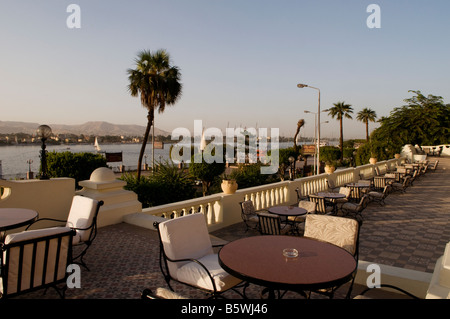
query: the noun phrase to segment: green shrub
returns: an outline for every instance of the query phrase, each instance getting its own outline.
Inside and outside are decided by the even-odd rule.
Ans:
[[[48,177],[67,177],[74,178],[76,182],[76,186],[78,187],[78,182],[85,180],[89,180],[91,175],[94,170],[100,167],[107,167],[107,163],[106,158],[99,154],[90,153],[86,152],[82,153],[73,153],[68,151],[64,152],[58,152],[55,151],[47,153],[47,159]]]
[[[220,179],[217,178],[225,171],[225,159],[222,160],[222,164],[215,161],[211,163],[207,163],[203,157],[201,153],[195,153],[191,158],[191,162],[189,165],[189,171],[192,176],[197,179],[202,181],[203,191],[203,196],[209,194],[211,186]]]
[[[142,176],[138,181],[136,173],[128,173],[123,175],[120,179],[126,181],[127,184],[124,188],[132,191],[136,193],[144,208],[185,200],[193,198],[195,194],[195,190],[193,186],[193,180],[189,173],[173,165],[165,163],[157,166],[156,170],[151,176]]]
[[[280,180],[284,180],[285,178],[285,173],[287,169],[288,169],[290,165],[289,158],[291,157],[295,158],[296,161],[301,153],[301,149],[300,148],[297,152],[293,147],[288,147],[290,148],[279,149],[279,168],[278,172]]]
[[[261,174],[261,168],[262,164],[259,163],[255,164],[245,164],[247,165],[241,164],[239,165],[238,169],[232,171],[229,178],[235,179],[238,185],[239,189],[262,185],[267,183],[271,175]]]
[[[340,160],[341,152],[339,148],[332,146],[324,146],[320,148],[320,161],[329,162],[327,163],[332,163],[337,161]]]

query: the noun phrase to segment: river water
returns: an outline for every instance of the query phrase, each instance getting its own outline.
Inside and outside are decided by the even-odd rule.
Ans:
[[[6,146],[0,147],[0,155],[1,167],[0,174],[4,179],[15,178],[24,178],[30,169],[36,177],[39,170],[40,164],[40,155],[41,147],[37,145],[31,146]],[[137,169],[138,158],[142,144],[108,144],[106,145],[101,145],[101,152],[106,152],[111,153],[118,152],[122,152],[122,158],[123,162],[117,162],[107,163],[112,167],[118,167],[123,164],[126,168]],[[97,153],[93,145],[48,145],[46,149],[49,152],[62,152],[69,151],[75,153],[86,152]],[[170,144],[165,144],[163,149],[155,149],[155,163],[169,158]],[[151,164],[152,160],[152,146],[150,144],[146,146],[144,162]]]
[[[40,163],[40,153],[41,147],[37,145],[18,146],[4,146],[0,147],[0,178],[8,179],[21,178],[25,178],[28,171],[32,171],[35,177],[39,171]],[[122,158],[123,162],[117,162],[107,163],[116,171],[120,165],[124,165],[127,170],[131,169],[136,171],[141,144],[106,144],[101,146],[101,152],[106,152],[111,153],[118,152],[122,152]],[[93,145],[47,145],[46,151],[51,152],[63,152],[68,151],[76,153],[83,152],[88,152],[97,153]],[[154,159],[155,163],[168,160],[170,151],[171,144],[164,144],[163,149],[155,149]],[[152,164],[152,144],[147,144],[143,163]],[[279,143],[280,148],[288,147],[293,145],[293,143]]]

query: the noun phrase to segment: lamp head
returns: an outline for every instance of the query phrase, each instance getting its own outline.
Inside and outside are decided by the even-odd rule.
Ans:
[[[47,125],[40,125],[37,130],[37,133],[40,138],[45,139],[49,138],[51,136],[52,132],[51,128]]]
[[[308,87],[308,85],[304,84],[299,84],[301,83],[297,84],[297,87],[300,88]]]

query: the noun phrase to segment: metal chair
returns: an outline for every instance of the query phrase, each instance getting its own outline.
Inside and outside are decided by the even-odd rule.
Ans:
[[[297,187],[295,190],[297,195],[297,205],[300,201],[305,200],[307,199],[307,196],[303,195],[300,188]]]
[[[54,227],[42,229],[26,231],[7,235],[3,243],[1,243],[0,273],[1,277],[0,286],[0,298],[7,298],[44,288],[53,287],[57,291],[61,298],[65,297],[66,285],[62,289],[58,289],[57,285],[66,282],[67,276],[67,267],[71,262],[71,258],[72,240],[75,233],[70,227]]]
[[[159,260],[160,268],[165,280],[171,291],[174,291],[170,283],[172,280],[203,291],[215,298],[219,297],[223,293],[234,288],[243,281],[227,273],[219,264],[218,257],[213,248],[209,234],[204,215],[200,213],[196,213],[153,224],[157,228],[160,241],[160,256]]]
[[[359,258],[359,236],[362,223],[350,218],[345,218],[341,217],[311,214],[306,216],[304,236],[307,237],[325,241],[338,246],[346,250],[353,255],[357,263]],[[328,296],[329,298],[333,298],[335,291],[341,286],[337,286],[329,289],[321,289],[314,292]],[[357,271],[357,267],[352,275],[352,277],[346,298],[350,298]]]
[[[392,191],[394,192],[398,191],[402,193],[405,193],[406,190],[410,185],[411,176],[407,175],[409,176],[406,176],[402,183],[392,183]]]
[[[338,191],[340,187],[335,185],[335,182],[333,180],[327,179],[327,185],[328,189],[330,192],[334,192]]]
[[[291,231],[291,225],[286,223],[282,223],[280,216],[274,214],[268,213],[259,213],[259,230],[262,235],[285,235]]]
[[[369,200],[369,195],[364,195],[358,204],[352,203],[347,203],[343,204],[341,208],[341,212],[343,213],[343,216],[350,216],[354,218],[358,219],[362,218],[362,211],[367,207]]]
[[[102,200],[98,201],[94,199],[79,195],[74,195],[67,220],[61,220],[49,218],[42,218],[35,221],[34,223],[27,227],[27,229],[39,222],[46,221],[65,222],[65,227],[69,227],[77,232],[76,233],[73,238],[73,246],[78,246],[83,247],[80,253],[79,253],[72,259],[75,261],[79,259],[79,262],[75,262],[89,270],[89,269],[83,259],[88,249],[92,244],[97,234],[97,218],[100,208],[104,203]]]
[[[316,202],[314,202],[306,200],[302,200],[298,203],[298,207],[303,208],[307,211],[306,215],[298,216],[289,216],[287,220],[294,223],[295,231],[298,234],[300,234],[302,230],[301,231],[301,226],[305,221],[307,215],[316,213]]]
[[[147,288],[142,291],[141,295],[141,299],[187,299],[187,298],[168,289],[160,287],[156,287],[158,288]]]
[[[429,168],[429,169],[431,172],[435,172],[439,163],[439,160],[436,160],[433,164],[429,164],[431,165]]]
[[[249,229],[253,229],[258,230],[259,224],[259,220],[258,213],[262,212],[266,212],[266,210],[256,210],[251,200],[247,200],[239,203],[241,208],[241,217],[244,222],[246,226],[246,233]]]
[[[383,192],[379,192],[373,191],[368,193],[370,203],[371,202],[376,202],[380,204],[380,206],[384,206],[385,204],[385,202],[384,201],[391,191],[392,187],[391,185],[386,185],[383,190]]]
[[[308,195],[309,201],[317,203],[316,204],[316,214],[321,214],[330,215],[334,213],[335,211],[334,206],[327,206],[326,203],[325,198],[317,195]]]

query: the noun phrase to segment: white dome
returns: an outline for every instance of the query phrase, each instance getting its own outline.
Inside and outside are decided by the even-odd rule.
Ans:
[[[116,179],[114,172],[110,169],[105,167],[100,167],[93,171],[90,177],[90,181],[97,182],[106,182],[115,181]]]

